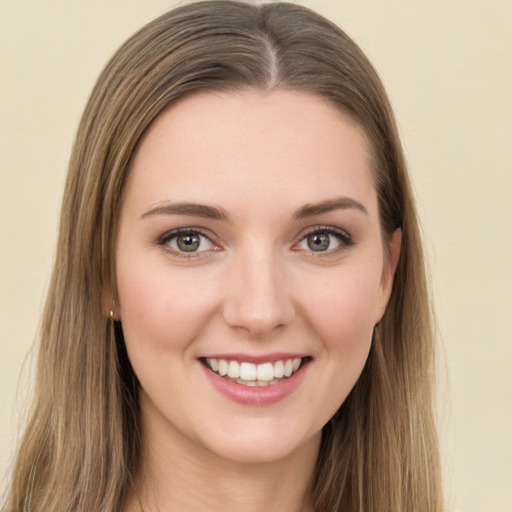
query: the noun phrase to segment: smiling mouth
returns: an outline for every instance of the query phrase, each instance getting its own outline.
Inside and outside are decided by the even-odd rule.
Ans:
[[[301,357],[303,358],[286,359],[258,364],[243,361],[209,358],[203,358],[202,361],[204,365],[215,373],[224,378],[233,382],[247,386],[259,386],[261,387],[275,385],[287,379],[296,373],[305,363],[311,359],[310,357]]]

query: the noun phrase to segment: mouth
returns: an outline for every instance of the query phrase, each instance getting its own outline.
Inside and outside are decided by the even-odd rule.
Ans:
[[[221,377],[229,381],[249,387],[265,387],[275,385],[287,380],[300,370],[303,366],[311,360],[310,356],[305,357],[285,358],[274,361],[263,362],[258,364],[247,361],[231,359],[217,358],[201,358],[201,362],[210,370]]]

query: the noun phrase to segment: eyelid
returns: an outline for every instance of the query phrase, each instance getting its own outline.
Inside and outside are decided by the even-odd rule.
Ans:
[[[182,227],[173,229],[166,232],[157,238],[156,243],[162,250],[171,255],[183,258],[190,258],[199,257],[209,252],[220,250],[220,246],[214,239],[211,233],[199,227]],[[195,251],[188,253],[175,250],[168,245],[168,242],[181,234],[193,234],[201,236],[209,240],[214,247],[215,248],[201,251]]]
[[[199,227],[180,227],[168,231],[157,238],[155,244],[161,247],[165,252],[177,257],[188,258],[200,257],[207,253],[222,250],[222,248],[211,232]],[[306,237],[316,233],[326,233],[336,237],[339,241],[339,245],[333,249],[317,252],[310,250],[305,252],[314,257],[324,257],[342,252],[355,244],[352,235],[345,230],[331,225],[316,225],[304,229],[297,238],[293,245],[292,250],[299,251],[304,251],[298,248],[298,244],[303,241]],[[213,244],[214,248],[202,251],[186,253],[172,249],[168,244],[169,240],[181,234],[196,234],[205,237]]]
[[[294,248],[307,237],[316,233],[326,233],[334,236],[339,240],[340,244],[336,248],[323,251],[305,251],[316,257],[326,256],[341,252],[354,245],[355,243],[353,238],[350,233],[343,229],[330,225],[320,225],[316,226],[312,226],[302,231],[297,240],[294,244]],[[300,250],[299,248],[294,250]]]

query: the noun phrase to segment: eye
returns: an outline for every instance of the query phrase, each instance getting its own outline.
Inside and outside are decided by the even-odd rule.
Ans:
[[[302,238],[298,244],[298,249],[320,253],[324,252],[329,253],[336,252],[345,248],[353,244],[351,237],[344,231],[330,227],[328,228],[319,228],[309,232]]]
[[[167,250],[174,253],[190,254],[208,251],[214,249],[215,246],[211,240],[205,235],[196,230],[180,229],[166,234],[158,240],[158,244],[162,246]]]

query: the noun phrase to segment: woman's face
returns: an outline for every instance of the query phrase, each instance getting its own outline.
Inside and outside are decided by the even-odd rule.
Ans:
[[[360,127],[317,96],[292,91],[248,92],[225,94],[202,93],[183,100],[162,113],[148,130],[133,159],[123,205],[116,249],[118,308],[130,360],[141,385],[141,406],[146,435],[150,443],[179,443],[181,447],[240,462],[277,460],[309,446],[317,446],[322,428],[346,398],[361,373],[370,348],[373,328],[382,316],[391,290],[393,269],[399,250],[399,233],[394,234],[389,261],[384,255],[376,195],[369,166],[368,143]]]

